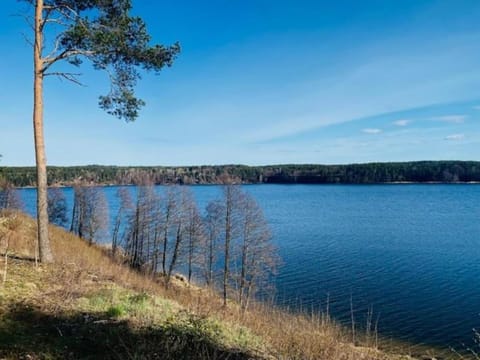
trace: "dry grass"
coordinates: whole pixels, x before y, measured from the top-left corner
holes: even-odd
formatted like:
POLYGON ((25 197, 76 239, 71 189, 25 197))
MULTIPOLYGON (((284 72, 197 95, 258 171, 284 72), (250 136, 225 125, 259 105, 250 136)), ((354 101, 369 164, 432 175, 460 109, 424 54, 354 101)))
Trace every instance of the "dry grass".
MULTIPOLYGON (((0 314, 11 314, 11 307, 25 305, 39 313, 53 317, 59 317, 67 323, 81 314, 89 314, 96 319, 95 328, 87 330, 110 334, 112 326, 117 327, 119 321, 128 323, 128 331, 122 327, 119 331, 123 334, 115 351, 109 348, 113 358, 182 358, 178 354, 186 354, 188 349, 195 351, 195 358, 213 359, 219 358, 244 359, 248 358, 350 360, 389 360, 414 359, 407 355, 392 355, 373 347, 355 346, 349 342, 348 332, 325 316, 308 316, 293 314, 262 304, 254 304, 246 314, 235 303, 225 309, 220 298, 208 289, 185 285, 178 280, 166 291, 160 281, 134 271, 107 256, 107 250, 99 246, 92 246, 59 228, 51 226, 50 231, 52 249, 56 260, 55 264, 35 266, 35 261, 11 261, 7 281, 0 289, 0 314), (156 339, 143 344, 144 352, 136 353, 139 348, 137 334, 142 333, 141 339, 150 339, 154 327, 156 339), (167 342, 172 333, 176 334, 174 343, 167 342), (131 347, 128 336, 137 339, 131 347), (188 348, 191 343, 198 343, 200 347, 188 348), (173 357, 165 354, 177 354, 173 357)), ((0 223, 0 245, 8 232, 10 253, 13 257, 34 259, 35 222, 23 214, 7 214, 8 219, 16 218, 14 227, 0 223)), ((12 356, 20 354, 11 349, 2 356, 12 356)), ((65 340, 60 327, 56 335, 65 340)), ((65 352, 59 352, 57 358, 65 356, 65 352)), ((49 348, 50 354, 57 354, 49 348)), ((2 338, 0 325, 0 345, 2 338)), ((65 347, 74 346, 70 342, 65 347)), ((426 355, 422 359, 433 358, 426 355)))

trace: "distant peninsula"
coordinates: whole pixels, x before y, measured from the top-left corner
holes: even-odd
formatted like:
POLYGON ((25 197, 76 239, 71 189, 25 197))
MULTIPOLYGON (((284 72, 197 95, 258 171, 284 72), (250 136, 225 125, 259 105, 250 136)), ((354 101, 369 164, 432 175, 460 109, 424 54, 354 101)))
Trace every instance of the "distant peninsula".
MULTIPOLYGON (((76 166, 49 166, 48 171, 49 185, 69 186, 79 182, 101 185, 127 185, 134 184, 147 180, 156 184, 221 184, 227 178, 237 183, 248 184, 372 184, 395 183, 473 183, 480 182, 480 161, 416 161, 414 162, 391 162, 336 165, 298 164, 256 166, 236 165, 168 166, 108 166, 98 165, 76 166)), ((0 176, 5 178, 16 187, 30 187, 36 185, 35 167, 0 167, 0 176)))

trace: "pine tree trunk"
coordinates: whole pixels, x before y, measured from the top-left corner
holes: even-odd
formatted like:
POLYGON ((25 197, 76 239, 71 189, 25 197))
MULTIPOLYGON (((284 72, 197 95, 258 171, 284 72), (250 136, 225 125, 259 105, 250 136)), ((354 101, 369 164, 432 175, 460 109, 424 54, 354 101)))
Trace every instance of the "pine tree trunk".
POLYGON ((33 119, 37 177, 37 213, 38 235, 38 243, 40 262, 49 263, 53 261, 53 256, 50 248, 48 232, 48 213, 47 190, 47 178, 46 161, 43 128, 43 72, 42 74, 43 62, 41 56, 43 45, 42 23, 43 21, 43 0, 37 0, 35 4, 35 34, 34 57, 34 100, 33 119))

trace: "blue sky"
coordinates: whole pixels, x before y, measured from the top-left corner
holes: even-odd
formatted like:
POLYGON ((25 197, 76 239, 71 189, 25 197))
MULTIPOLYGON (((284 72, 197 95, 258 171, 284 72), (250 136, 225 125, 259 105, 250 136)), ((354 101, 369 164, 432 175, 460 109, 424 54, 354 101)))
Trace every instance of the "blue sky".
MULTIPOLYGON (((189 165, 239 163, 251 165, 289 163, 343 163, 440 159, 479 160, 480 149, 480 2, 476 0, 340 0, 336 1, 282 0, 143 1, 133 0, 134 12, 146 21, 155 42, 166 43, 181 42, 182 52, 174 66, 158 75, 145 75, 136 91, 147 103, 136 122, 127 124, 102 112, 97 106, 98 96, 108 91, 107 79, 103 73, 94 73, 87 64, 82 67, 84 88, 49 77, 45 90, 45 126, 48 163, 53 165, 109 164, 122 165, 189 165)), ((33 134, 31 126, 32 90, 31 50, 24 39, 29 30, 22 18, 12 15, 26 10, 26 6, 14 0, 6 0, 0 11, 0 143, 1 165, 34 165, 33 134)))

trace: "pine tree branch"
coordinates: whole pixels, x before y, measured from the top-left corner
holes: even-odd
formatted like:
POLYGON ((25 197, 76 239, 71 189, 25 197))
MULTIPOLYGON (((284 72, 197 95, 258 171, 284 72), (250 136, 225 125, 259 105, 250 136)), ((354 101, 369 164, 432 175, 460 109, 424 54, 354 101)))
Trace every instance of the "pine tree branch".
POLYGON ((45 65, 42 71, 45 72, 50 66, 59 61, 65 59, 77 56, 84 56, 88 58, 89 57, 95 54, 95 53, 96 52, 92 51, 73 49, 67 49, 55 56, 48 56, 43 59, 45 65))
POLYGON ((59 72, 51 72, 49 73, 45 73, 42 75, 47 76, 56 76, 60 78, 61 79, 65 79, 76 84, 83 87, 87 86, 85 85, 79 81, 77 77, 82 75, 81 73, 77 73, 59 72))

